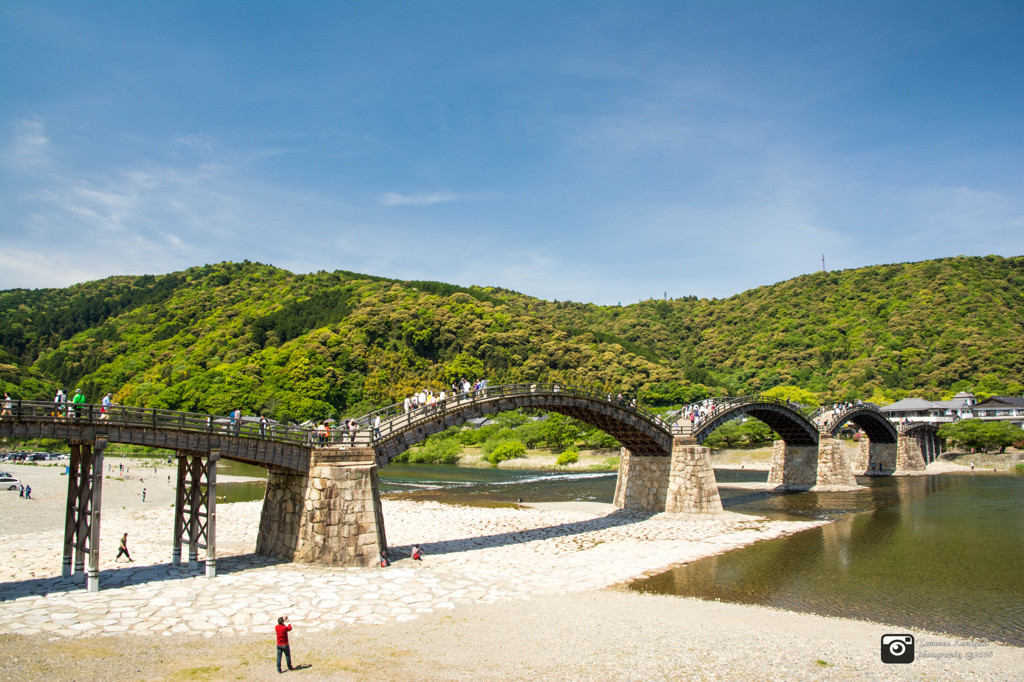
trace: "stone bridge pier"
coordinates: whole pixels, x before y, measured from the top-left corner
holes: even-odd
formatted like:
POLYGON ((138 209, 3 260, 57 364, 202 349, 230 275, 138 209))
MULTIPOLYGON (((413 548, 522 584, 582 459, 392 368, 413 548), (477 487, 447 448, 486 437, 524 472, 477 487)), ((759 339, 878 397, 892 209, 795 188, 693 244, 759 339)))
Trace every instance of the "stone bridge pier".
POLYGON ((709 448, 698 445, 688 438, 676 437, 673 441, 671 456, 637 453, 622 448, 614 504, 617 508, 672 513, 721 513, 723 509, 714 473, 710 463, 709 448))
POLYGON ((778 440, 773 442, 773 451, 768 481, 769 486, 784 490, 808 490, 817 483, 819 445, 791 445, 782 440, 778 440))
POLYGON ((773 444, 773 455, 767 484, 779 490, 848 490, 858 487, 845 454, 845 446, 841 440, 822 436, 817 445, 790 445, 780 439, 773 444))
POLYGON ((897 443, 877 443, 868 438, 861 438, 858 444, 858 453, 854 461, 852 470, 855 475, 877 476, 886 475, 891 475, 896 471, 897 453, 897 443))
POLYGON ((897 475, 925 470, 929 443, 931 439, 926 436, 918 438, 901 435, 898 439, 896 449, 896 468, 894 474, 897 475))
POLYGON ((853 464, 852 471, 857 475, 875 476, 890 475, 901 475, 925 470, 925 458, 926 444, 914 437, 900 435, 895 443, 876 443, 866 438, 860 440, 858 446, 858 455, 853 464))
POLYGON ((386 549, 386 539, 380 500, 377 468, 373 448, 356 448, 342 450, 326 448, 312 451, 308 475, 280 469, 270 469, 257 540, 256 553, 298 563, 368 567, 379 562, 380 553, 386 549))

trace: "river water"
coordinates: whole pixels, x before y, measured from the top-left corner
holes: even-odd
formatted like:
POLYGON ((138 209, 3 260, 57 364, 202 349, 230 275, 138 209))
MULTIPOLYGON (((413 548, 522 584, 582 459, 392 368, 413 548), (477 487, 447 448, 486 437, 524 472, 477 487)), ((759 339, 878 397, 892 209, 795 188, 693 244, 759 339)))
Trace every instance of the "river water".
MULTIPOLYGON (((783 538, 766 541, 682 566, 630 584, 630 590, 770 606, 797 611, 869 620, 1024 646, 1024 475, 975 473, 857 479, 867 487, 856 492, 776 494, 745 489, 730 484, 766 481, 766 471, 715 470, 726 510, 781 519, 829 519, 828 525, 783 538)), ((381 489, 385 496, 487 506, 506 506, 524 502, 580 500, 611 503, 616 481, 615 473, 571 473, 417 465, 390 465, 381 471, 381 489)), ((218 485, 231 501, 262 498, 262 483, 218 485), (237 485, 249 486, 237 494, 223 490, 237 485)))

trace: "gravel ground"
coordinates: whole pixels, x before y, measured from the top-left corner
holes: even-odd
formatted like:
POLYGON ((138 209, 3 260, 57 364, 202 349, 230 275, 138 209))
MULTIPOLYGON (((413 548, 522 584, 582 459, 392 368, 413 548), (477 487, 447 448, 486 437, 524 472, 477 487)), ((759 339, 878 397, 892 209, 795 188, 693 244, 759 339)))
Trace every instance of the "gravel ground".
MULTIPOLYGON (((880 636, 894 631, 886 626, 730 604, 603 590, 488 605, 468 605, 406 623, 354 626, 327 633, 305 634, 299 621, 291 634, 294 670, 287 679, 324 680, 416 679, 421 680, 648 680, 652 679, 777 680, 812 679, 958 679, 1001 680, 1020 679, 1024 664, 1024 650, 994 645, 967 647, 950 638, 917 633, 918 660, 907 666, 880 663, 880 636), (982 654, 977 660, 921 658, 927 651, 982 654)), ((272 633, 264 637, 106 637, 66 640, 11 635, 0 637, 0 663, 23 680, 277 680, 272 633)))
MULTIPOLYGON (((903 632, 902 628, 755 607, 634 593, 615 588, 526 598, 489 604, 460 604, 451 610, 428 613, 412 621, 343 626, 327 632, 311 632, 297 619, 292 635, 293 663, 301 668, 287 675, 310 680, 493 680, 806 679, 953 679, 1007 680, 1024 678, 1024 649, 984 643, 972 647, 950 637, 916 632, 918 659, 911 665, 888 665, 880 663, 880 639, 883 634, 903 632), (929 658, 929 654, 960 654, 959 658, 929 658)), ((97 636, 68 639, 44 635, 0 634, 0 665, 21 680, 277 680, 272 630, 263 635, 173 636, 97 636)), ((38 505, 17 498, 16 493, 0 492, 0 536, 36 532, 63 522, 59 504, 66 491, 66 479, 27 466, 16 472, 33 484, 34 495, 50 502, 38 505)), ((171 505, 173 493, 166 483, 167 470, 137 472, 144 480, 104 479, 104 504, 129 510, 171 505), (140 502, 142 486, 147 486, 147 503, 140 502)))

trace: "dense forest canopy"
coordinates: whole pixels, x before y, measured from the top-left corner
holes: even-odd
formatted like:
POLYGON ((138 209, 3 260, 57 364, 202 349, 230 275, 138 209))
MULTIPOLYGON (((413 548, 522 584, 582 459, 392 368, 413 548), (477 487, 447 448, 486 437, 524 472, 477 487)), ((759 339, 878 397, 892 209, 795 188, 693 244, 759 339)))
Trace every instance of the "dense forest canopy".
POLYGON ((49 399, 57 388, 82 388, 91 402, 110 391, 117 403, 214 413, 235 409, 290 421, 360 414, 426 387, 438 390, 457 378, 486 378, 492 383, 554 381, 630 395, 653 407, 685 403, 712 395, 740 395, 788 385, 810 390, 822 402, 860 398, 884 402, 912 395, 935 399, 966 389, 981 394, 1020 394, 1024 387, 1024 257, 961 257, 811 274, 718 300, 699 299, 651 300, 623 307, 544 301, 499 288, 463 287, 437 282, 406 282, 342 271, 298 274, 258 263, 222 263, 159 276, 114 277, 61 289, 0 291, 0 387, 16 398, 49 399))

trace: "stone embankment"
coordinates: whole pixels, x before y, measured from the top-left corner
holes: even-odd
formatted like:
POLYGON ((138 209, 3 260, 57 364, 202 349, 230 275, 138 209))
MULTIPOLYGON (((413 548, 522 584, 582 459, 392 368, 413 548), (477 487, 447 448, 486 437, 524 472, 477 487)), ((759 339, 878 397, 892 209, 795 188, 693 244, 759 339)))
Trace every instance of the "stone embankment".
POLYGON ((218 510, 218 577, 210 579, 169 563, 171 508, 111 511, 103 516, 104 548, 99 592, 90 594, 59 575, 62 532, 56 528, 32 535, 17 535, 3 528, 8 551, 2 560, 3 599, 0 603, 0 632, 46 633, 67 637, 95 634, 250 633, 263 631, 282 612, 302 621, 306 630, 328 630, 346 624, 397 622, 462 603, 480 603, 602 588, 675 564, 818 525, 814 522, 778 522, 731 513, 712 517, 612 511, 608 504, 600 512, 545 508, 484 508, 451 506, 438 503, 385 500, 384 511, 394 564, 389 568, 330 568, 286 563, 253 554, 261 503, 223 504, 218 510), (133 564, 115 563, 116 540, 123 528, 130 533, 133 564), (427 557, 420 563, 408 558, 412 544, 419 544, 427 557))
MULTIPOLYGON (((218 506, 218 577, 212 579, 169 564, 172 490, 163 471, 147 473, 144 480, 105 479, 101 592, 91 593, 59 578, 65 479, 54 469, 22 467, 17 475, 31 479, 37 500, 20 500, 15 492, 0 492, 0 644, 0 664, 27 680, 155 679, 276 679, 271 625, 283 614, 295 624, 292 653, 304 679, 534 680, 539 679, 866 679, 953 678, 1010 679, 1024 666, 1024 650, 992 645, 979 650, 988 657, 975 660, 919 660, 911 666, 887 666, 879 662, 879 636, 901 628, 737 605, 601 590, 642 574, 817 524, 771 521, 733 514, 691 516, 614 511, 595 503, 488 509, 385 499, 384 514, 395 563, 389 568, 322 568, 280 562, 254 555, 260 503, 241 503, 218 506), (117 536, 129 531, 134 563, 114 563, 117 536), (407 558, 413 542, 427 552, 422 563, 407 558), (141 503, 141 487, 148 486, 147 503, 141 503)), ((957 646, 952 638, 918 632, 919 640, 957 646)))

